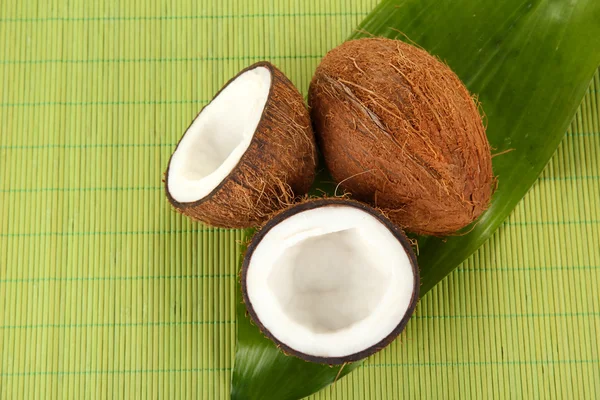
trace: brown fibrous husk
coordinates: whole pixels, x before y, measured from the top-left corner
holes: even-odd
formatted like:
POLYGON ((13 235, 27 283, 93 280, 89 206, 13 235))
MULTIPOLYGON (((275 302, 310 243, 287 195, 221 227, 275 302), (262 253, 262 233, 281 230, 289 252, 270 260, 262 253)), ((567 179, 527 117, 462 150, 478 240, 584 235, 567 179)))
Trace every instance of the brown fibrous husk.
POLYGON ((378 38, 366 38, 347 42, 329 52, 319 65, 310 86, 309 101, 315 131, 328 168, 334 179, 357 198, 382 208, 391 219, 405 229, 419 234, 444 235, 457 231, 474 221, 488 206, 495 180, 492 171, 490 148, 476 100, 449 67, 422 49, 397 40, 378 38))
POLYGON ((270 91, 259 123, 249 146, 237 165, 231 172, 210 194, 198 201, 189 203, 178 203, 168 192, 168 169, 166 174, 165 185, 167 197, 175 210, 187 216, 213 226, 228 228, 245 228, 259 226, 266 222, 271 215, 293 203, 296 197, 306 194, 314 179, 317 160, 316 145, 307 108, 300 93, 288 78, 273 65, 267 62, 259 62, 243 70, 228 82, 225 87, 240 75, 248 70, 262 66, 270 69, 272 78, 270 91))

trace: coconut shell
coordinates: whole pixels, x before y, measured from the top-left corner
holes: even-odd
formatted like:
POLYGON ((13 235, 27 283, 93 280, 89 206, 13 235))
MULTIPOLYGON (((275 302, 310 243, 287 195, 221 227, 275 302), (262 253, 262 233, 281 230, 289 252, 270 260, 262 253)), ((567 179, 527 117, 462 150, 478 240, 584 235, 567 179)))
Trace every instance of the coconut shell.
POLYGON ((488 206, 494 184, 490 148, 476 100, 449 67, 425 51, 400 41, 381 38, 351 40, 330 51, 319 64, 310 86, 309 103, 316 134, 328 168, 334 179, 357 198, 382 208, 393 221, 409 231, 421 234, 444 235, 457 231, 474 221, 488 206))
POLYGON ((345 363, 358 361, 376 353, 391 344, 403 331, 415 310, 419 299, 420 277, 417 259, 410 241, 401 229, 391 221, 381 212, 363 203, 345 198, 306 199, 279 212, 254 234, 245 253, 240 273, 242 296, 249 316, 254 323, 267 338, 274 342, 279 349, 285 354, 297 357, 309 362, 331 365, 340 365, 345 363), (251 259, 256 249, 262 240, 269 231, 285 220, 301 212, 321 207, 332 206, 332 205, 349 206, 357 208, 373 216, 385 226, 403 246, 411 265, 414 278, 414 286, 410 302, 404 316, 395 328, 384 338, 376 344, 356 353, 341 357, 323 357, 306 354, 289 346, 274 336, 262 323, 251 302, 246 282, 251 259))
POLYGON ((249 147, 227 177, 208 195, 196 202, 180 203, 171 196, 168 189, 168 169, 165 180, 166 195, 169 201, 177 211, 187 216, 213 226, 228 228, 246 228, 262 225, 271 215, 292 203, 296 196, 306 194, 314 179, 317 160, 316 145, 307 109, 302 96, 289 79, 273 65, 267 62, 259 62, 243 70, 228 82, 215 97, 242 73, 261 66, 268 68, 271 73, 271 85, 263 112, 249 147))

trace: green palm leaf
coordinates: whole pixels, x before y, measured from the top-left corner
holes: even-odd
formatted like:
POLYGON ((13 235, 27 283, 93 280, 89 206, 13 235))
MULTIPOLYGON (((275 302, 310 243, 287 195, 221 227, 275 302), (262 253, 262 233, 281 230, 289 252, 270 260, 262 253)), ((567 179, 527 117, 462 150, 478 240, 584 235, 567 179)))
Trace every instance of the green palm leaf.
MULTIPOLYGON (((474 0, 384 0, 362 23, 353 38, 374 35, 413 41, 449 64, 472 92, 478 95, 487 117, 488 138, 496 153, 508 152, 494 158, 493 165, 500 182, 490 208, 468 234, 445 239, 419 238, 422 296, 486 241, 530 188, 556 149, 573 116, 600 61, 600 3, 596 0, 531 0, 484 1, 474 0)), ((238 324, 238 340, 232 384, 232 399, 298 399, 316 392, 357 367, 358 363, 341 368, 311 364, 283 354, 252 325, 246 316, 244 306, 240 303, 237 310, 238 324)))

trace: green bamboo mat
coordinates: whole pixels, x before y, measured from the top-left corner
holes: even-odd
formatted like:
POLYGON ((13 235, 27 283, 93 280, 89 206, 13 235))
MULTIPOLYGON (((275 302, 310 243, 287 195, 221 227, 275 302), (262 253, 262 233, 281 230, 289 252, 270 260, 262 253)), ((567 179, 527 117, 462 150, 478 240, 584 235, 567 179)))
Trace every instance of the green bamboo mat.
MULTIPOLYGON (((288 1, 284 0, 172 1, 145 0, 96 2, 91 1, 0 1, 0 398, 184 398, 223 399, 228 397, 235 341, 235 281, 241 232, 206 228, 171 211, 161 189, 161 178, 174 145, 197 111, 227 79, 244 66, 263 58, 274 62, 306 93, 311 74, 323 53, 346 38, 378 0, 288 1)), ((314 399, 485 398, 593 399, 600 394, 600 127, 600 77, 597 73, 559 150, 531 191, 488 243, 424 298, 402 338, 353 373, 319 394, 314 399)))

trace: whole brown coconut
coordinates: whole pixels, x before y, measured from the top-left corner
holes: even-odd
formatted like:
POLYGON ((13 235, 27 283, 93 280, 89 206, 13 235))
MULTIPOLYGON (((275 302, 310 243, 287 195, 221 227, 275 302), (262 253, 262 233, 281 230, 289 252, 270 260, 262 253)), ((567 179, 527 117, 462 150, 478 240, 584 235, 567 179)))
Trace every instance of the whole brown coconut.
POLYGON ((309 100, 313 122, 327 166, 335 180, 358 199, 369 202, 383 209, 393 221, 408 230, 420 234, 443 235, 457 231, 474 221, 489 205, 494 178, 492 172, 490 148, 476 102, 456 75, 443 63, 425 51, 400 41, 381 38, 351 40, 332 50, 323 58, 310 85, 309 100))
POLYGON ((307 108, 300 93, 283 73, 269 62, 259 62, 245 69, 229 81, 199 114, 181 139, 170 160, 165 179, 166 194, 169 201, 178 212, 211 225, 228 228, 245 228, 261 225, 274 213, 290 205, 296 196, 306 194, 314 179, 316 164, 316 145, 307 108))

